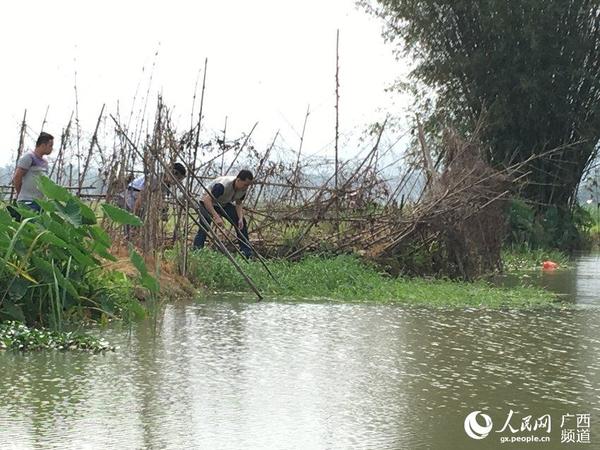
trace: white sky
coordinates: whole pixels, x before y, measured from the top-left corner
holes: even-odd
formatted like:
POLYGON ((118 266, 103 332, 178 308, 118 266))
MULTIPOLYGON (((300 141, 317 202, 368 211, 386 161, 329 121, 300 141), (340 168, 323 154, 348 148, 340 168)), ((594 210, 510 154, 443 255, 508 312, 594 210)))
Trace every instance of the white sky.
POLYGON ((266 146, 279 128, 286 143, 297 147, 307 105, 311 110, 304 147, 307 153, 331 152, 334 135, 335 43, 336 29, 340 28, 340 127, 345 137, 358 134, 365 125, 383 119, 385 110, 393 106, 389 95, 383 91, 402 71, 401 64, 394 60, 391 47, 383 42, 380 22, 354 6, 354 0, 297 0, 129 1, 125 0, 79 1, 60 0, 44 1, 19 1, 0 3, 0 37, 3 67, 0 73, 0 165, 11 161, 17 147, 19 124, 26 107, 31 136, 28 145, 39 131, 46 109, 50 107, 45 130, 58 137, 75 107, 74 78, 77 70, 80 119, 83 130, 91 133, 102 104, 114 115, 119 100, 122 113, 130 111, 138 85, 143 98, 147 92, 152 63, 157 61, 153 72, 151 104, 160 90, 168 105, 175 107, 175 118, 180 117, 181 129, 189 126, 193 92, 199 72, 208 57, 207 83, 204 108, 206 129, 221 130, 228 115, 228 136, 233 137, 259 123, 255 135, 255 144, 266 146))

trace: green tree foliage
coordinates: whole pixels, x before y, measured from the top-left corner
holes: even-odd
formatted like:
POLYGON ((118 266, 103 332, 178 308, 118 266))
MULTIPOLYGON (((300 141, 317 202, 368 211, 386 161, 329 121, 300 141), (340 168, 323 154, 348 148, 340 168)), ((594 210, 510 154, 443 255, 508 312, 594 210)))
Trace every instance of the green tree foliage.
POLYGON ((360 0, 359 4, 386 20, 385 37, 399 45, 400 51, 416 60, 412 76, 436 91, 437 102, 436 113, 444 119, 458 124, 466 130, 472 129, 484 111, 488 114, 484 138, 490 145, 489 159, 493 164, 502 165, 528 160, 531 156, 545 153, 553 149, 561 149, 531 161, 524 196, 535 204, 556 206, 560 211, 567 211, 575 203, 578 184, 586 167, 598 151, 598 140, 600 136, 600 3, 596 0, 360 0))

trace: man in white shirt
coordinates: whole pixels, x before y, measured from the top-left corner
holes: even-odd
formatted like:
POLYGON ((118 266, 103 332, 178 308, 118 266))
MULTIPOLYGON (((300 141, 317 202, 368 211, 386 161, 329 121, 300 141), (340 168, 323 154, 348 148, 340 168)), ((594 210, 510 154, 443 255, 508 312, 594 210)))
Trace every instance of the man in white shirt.
MULTIPOLYGON (((136 178, 128 184, 127 191, 124 196, 126 209, 136 215, 141 216, 143 207, 142 202, 143 197, 142 192, 146 187, 146 183, 145 176, 143 175, 136 178)), ((173 163, 172 170, 171 168, 173 174, 178 181, 182 181, 186 175, 186 170, 182 163, 173 163)), ((163 182, 168 186, 175 184, 170 176, 165 176, 163 182)), ((152 189, 159 189, 155 180, 150 183, 152 189)))
MULTIPOLYGON (((252 257, 252 251, 248 243, 248 232, 247 223, 244 217, 243 208, 242 204, 247 191, 253 180, 253 174, 248 170, 241 170, 237 176, 225 176, 219 177, 212 181, 208 188, 210 193, 205 193, 200 203, 200 212, 207 222, 209 227, 213 219, 220 226, 224 225, 223 218, 232 224, 236 231, 241 252, 247 257, 252 257)), ((194 248, 199 249, 203 248, 206 239, 207 233, 201 226, 194 240, 194 248)))

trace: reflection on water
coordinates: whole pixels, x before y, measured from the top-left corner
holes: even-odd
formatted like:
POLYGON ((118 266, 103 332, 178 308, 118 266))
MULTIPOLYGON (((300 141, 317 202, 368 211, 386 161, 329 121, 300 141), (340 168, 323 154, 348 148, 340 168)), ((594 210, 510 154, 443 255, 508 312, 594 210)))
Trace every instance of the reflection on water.
MULTIPOLYGON (((143 448, 407 448, 498 448, 500 434, 493 431, 487 439, 475 442, 466 436, 462 421, 472 411, 483 410, 494 420, 494 431, 501 428, 511 408, 515 417, 552 415, 552 443, 525 448, 560 448, 560 415, 588 413, 592 415, 591 448, 600 443, 600 310, 592 307, 542 311, 433 310, 384 305, 321 303, 259 303, 221 299, 193 305, 170 305, 165 312, 161 334, 154 339, 146 325, 140 324, 131 331, 109 330, 106 337, 121 348, 116 352, 104 355, 50 352, 26 355, 0 354, 0 448, 108 449, 143 448)), ((578 302, 598 304, 598 269, 589 269, 585 261, 576 267, 577 279, 573 284, 578 302)))
POLYGON ((573 279, 575 280, 575 297, 578 303, 583 303, 594 304, 600 306, 600 254, 596 254, 590 256, 580 257, 577 261, 575 266, 573 279))

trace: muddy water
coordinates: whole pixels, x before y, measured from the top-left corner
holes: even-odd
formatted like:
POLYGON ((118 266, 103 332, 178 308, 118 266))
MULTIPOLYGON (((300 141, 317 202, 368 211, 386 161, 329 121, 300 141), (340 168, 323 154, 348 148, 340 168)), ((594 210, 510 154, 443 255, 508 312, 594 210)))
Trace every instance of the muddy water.
POLYGON ((100 332, 120 349, 105 355, 48 352, 28 355, 0 354, 0 448, 115 449, 382 448, 414 449, 569 448, 562 440, 590 441, 584 448, 600 448, 600 257, 581 257, 572 271, 529 276, 533 279, 569 296, 573 306, 565 309, 529 311, 413 308, 403 306, 327 303, 255 302, 251 299, 212 299, 193 304, 167 306, 158 336, 152 336, 149 324, 137 324, 131 331, 115 328, 100 332), (469 437, 465 431, 465 417, 476 410, 482 412, 468 430, 480 440, 469 437), (536 439, 550 442, 502 444, 501 440, 536 439))

